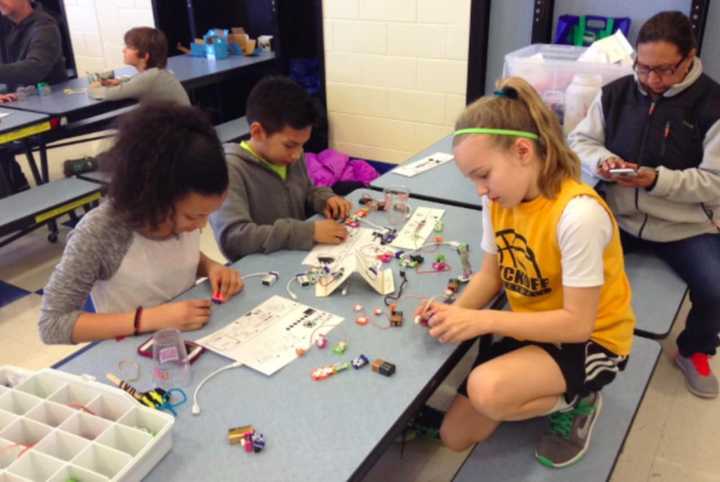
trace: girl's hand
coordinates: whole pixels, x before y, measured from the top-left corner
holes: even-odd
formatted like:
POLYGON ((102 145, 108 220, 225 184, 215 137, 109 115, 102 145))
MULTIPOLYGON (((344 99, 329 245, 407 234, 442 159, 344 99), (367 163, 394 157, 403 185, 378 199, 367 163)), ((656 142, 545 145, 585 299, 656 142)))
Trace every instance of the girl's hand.
POLYGON ((202 328, 209 320, 211 312, 211 302, 207 299, 194 299, 164 304, 145 310, 141 318, 140 329, 143 332, 153 332, 165 328, 176 328, 181 331, 190 331, 202 328))
POLYGON ((207 275, 210 282, 213 295, 220 293, 223 303, 239 292, 244 288, 244 282, 237 271, 214 262, 210 262, 207 271, 207 275))
POLYGON ((426 315, 430 314, 428 322, 429 330, 430 335, 438 339, 441 343, 452 342, 456 343, 468 340, 490 332, 489 326, 488 311, 484 310, 474 310, 463 308, 453 305, 448 305, 437 303, 433 303, 428 309, 426 315))

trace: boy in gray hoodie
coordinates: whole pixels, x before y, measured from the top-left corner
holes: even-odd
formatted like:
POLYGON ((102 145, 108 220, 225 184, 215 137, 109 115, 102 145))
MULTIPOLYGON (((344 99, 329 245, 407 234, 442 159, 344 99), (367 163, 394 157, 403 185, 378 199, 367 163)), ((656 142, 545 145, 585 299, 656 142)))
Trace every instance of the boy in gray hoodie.
POLYGON ((344 219, 350 212, 351 204, 328 188, 315 187, 308 176, 302 146, 309 140, 318 115, 310 97, 298 84, 288 78, 272 76, 261 80, 252 90, 248 98, 246 112, 251 138, 238 144, 225 144, 230 181, 227 197, 221 208, 210 217, 210 222, 221 250, 228 259, 235 260, 251 253, 269 253, 282 249, 310 250, 314 243, 339 244, 347 237, 347 231, 343 224, 336 221, 344 219), (316 213, 322 213, 326 219, 311 221, 305 219, 316 213))

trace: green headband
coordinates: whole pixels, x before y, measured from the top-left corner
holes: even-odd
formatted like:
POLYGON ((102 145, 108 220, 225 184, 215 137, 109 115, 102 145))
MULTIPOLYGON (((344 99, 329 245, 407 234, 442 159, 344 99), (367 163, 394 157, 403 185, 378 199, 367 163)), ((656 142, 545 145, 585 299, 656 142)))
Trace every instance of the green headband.
POLYGON ((458 130, 453 133, 454 136, 469 134, 483 134, 507 136, 521 137, 539 141, 539 136, 533 132, 514 130, 490 128, 466 128, 458 130))

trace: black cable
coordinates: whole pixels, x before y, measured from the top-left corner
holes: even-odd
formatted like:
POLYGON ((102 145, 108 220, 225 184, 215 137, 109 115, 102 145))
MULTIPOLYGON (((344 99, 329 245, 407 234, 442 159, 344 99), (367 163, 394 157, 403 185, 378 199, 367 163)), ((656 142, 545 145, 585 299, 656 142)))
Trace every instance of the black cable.
POLYGON ((400 270, 399 273, 402 281, 396 293, 387 294, 384 298, 384 305, 388 306, 394 302, 398 301, 402 296, 405 288, 408 282, 407 276, 405 270, 400 270))

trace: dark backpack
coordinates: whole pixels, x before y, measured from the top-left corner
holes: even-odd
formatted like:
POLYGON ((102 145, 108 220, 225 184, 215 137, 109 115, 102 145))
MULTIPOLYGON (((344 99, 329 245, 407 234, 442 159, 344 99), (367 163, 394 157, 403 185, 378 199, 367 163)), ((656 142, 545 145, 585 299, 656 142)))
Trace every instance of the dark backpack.
POLYGON ((13 156, 6 152, 0 152, 0 199, 31 188, 18 163, 13 156))

